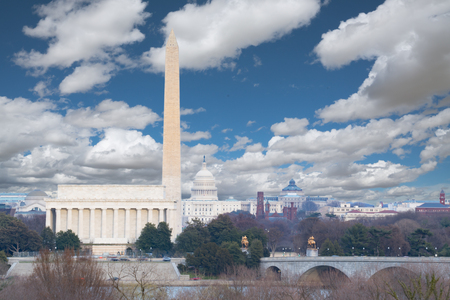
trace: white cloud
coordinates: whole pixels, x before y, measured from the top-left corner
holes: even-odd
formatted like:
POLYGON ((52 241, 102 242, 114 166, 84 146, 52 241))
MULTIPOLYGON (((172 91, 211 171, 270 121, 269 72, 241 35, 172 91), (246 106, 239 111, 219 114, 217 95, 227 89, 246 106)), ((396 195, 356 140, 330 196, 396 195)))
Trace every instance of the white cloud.
POLYGON ((403 114, 428 105, 432 105, 433 95, 446 95, 449 91, 448 79, 450 66, 450 60, 447 59, 450 54, 450 30, 450 19, 448 15, 450 8, 450 2, 437 0, 419 0, 415 1, 397 0, 388 0, 374 11, 367 14, 361 13, 356 17, 341 23, 338 29, 325 33, 322 37, 322 41, 316 46, 315 51, 323 65, 328 68, 337 68, 359 59, 376 60, 367 79, 363 82, 358 91, 346 99, 337 100, 334 104, 316 111, 317 116, 325 122, 344 122, 354 119, 367 119, 390 115, 395 113, 403 114))
POLYGON ((248 145, 246 148, 246 152, 259 152, 264 151, 265 148, 263 147, 261 143, 255 143, 257 144, 248 145))
POLYGON ((237 142, 231 147, 230 152, 242 149, 244 149, 246 145, 252 142, 252 140, 247 137, 243 136, 245 137, 237 136, 236 134, 235 138, 237 139, 237 142))
MULTIPOLYGON (((318 13, 320 6, 320 0, 280 0, 276 1, 268 0, 255 1, 251 0, 230 1, 226 0, 212 0, 203 5, 187 4, 179 10, 168 14, 163 21, 165 25, 162 30, 167 38, 172 28, 174 30, 180 50, 180 68, 199 70, 211 68, 224 68, 236 66, 234 62, 230 61, 238 57, 243 49, 277 39, 290 33, 293 29, 308 25, 311 19, 318 13)), ((152 48, 142 56, 144 61, 150 65, 150 70, 154 72, 162 72, 164 68, 164 47, 158 48, 152 48)))
POLYGON ((75 110, 69 109, 65 117, 65 121, 70 124, 83 128, 93 128, 100 129, 110 127, 122 128, 127 129, 133 128, 138 129, 143 129, 150 124, 154 124, 162 119, 154 112, 148 108, 140 105, 130 108, 128 104, 122 101, 113 101, 110 99, 105 99, 92 110, 90 107, 77 109, 75 110))
POLYGON ((63 94, 69 94, 77 92, 86 92, 90 90, 95 86, 103 84, 109 81, 112 76, 113 72, 115 68, 114 64, 109 63, 105 64, 98 63, 96 64, 85 64, 81 66, 75 68, 74 72, 66 77, 59 85, 60 92, 63 94))
POLYGON ((52 93, 48 87, 48 85, 50 81, 45 82, 43 81, 39 81, 32 90, 33 92, 39 96, 39 98, 43 98, 44 97, 52 94, 52 93))
POLYGON ((253 54, 254 66, 255 67, 257 67, 262 65, 262 61, 261 60, 258 56, 254 55, 253 54))
POLYGON ((301 119, 293 118, 284 118, 284 122, 273 124, 271 127, 271 131, 276 135, 301 135, 306 133, 309 122, 306 118, 301 119))
POLYGON ((68 68, 77 63, 82 63, 65 83, 60 86, 63 93, 82 92, 90 89, 93 85, 89 86, 87 81, 80 83, 82 74, 87 74, 87 70, 95 73, 94 84, 104 83, 110 79, 112 67, 108 65, 115 60, 116 52, 120 63, 124 64, 124 58, 120 52, 120 46, 144 40, 144 35, 135 27, 142 24, 150 15, 144 11, 146 4, 138 0, 99 0, 95 1, 75 0, 55 0, 47 4, 37 6, 36 12, 41 18, 36 27, 32 28, 25 26, 23 30, 26 35, 50 41, 46 53, 42 53, 33 49, 29 52, 21 51, 15 55, 15 62, 22 67, 32 69, 35 74, 44 74, 50 67, 68 68), (105 71, 106 66, 110 71, 105 71))
POLYGON ((249 120, 247 123, 246 127, 247 125, 247 127, 252 125, 253 124, 257 122, 255 121, 249 120))
POLYGON ((402 186, 395 187, 388 190, 386 192, 387 195, 396 197, 407 196, 413 196, 421 193, 419 190, 414 187, 410 187, 402 185, 402 186))
POLYGON ((5 97, 0 97, 0 126, 3 130, 0 130, 0 155, 0 161, 7 160, 19 153, 32 149, 41 145, 48 145, 66 146, 74 144, 77 137, 77 132, 69 125, 62 123, 62 116, 51 111, 56 106, 50 102, 32 102, 23 98, 9 99, 5 97))
POLYGON ((155 142, 155 140, 149 136, 143 136, 142 133, 134 130, 127 130, 115 128, 109 128, 104 130, 104 138, 94 146, 89 149, 85 154, 77 159, 76 163, 80 165, 92 168, 119 169, 117 168, 135 169, 150 168, 159 169, 162 165, 162 145, 155 142))
POLYGON ((226 133, 230 131, 232 131, 232 129, 231 128, 227 128, 225 129, 224 129, 220 132, 225 133, 226 133))
POLYGON ((191 133, 190 132, 182 131, 181 132, 181 141, 188 142, 189 142, 202 139, 210 139, 211 137, 211 135, 209 131, 199 131, 191 133))
POLYGON ((202 107, 201 107, 197 109, 185 108, 181 108, 180 113, 180 115, 189 115, 196 114, 201 112, 205 112, 207 110, 202 107))

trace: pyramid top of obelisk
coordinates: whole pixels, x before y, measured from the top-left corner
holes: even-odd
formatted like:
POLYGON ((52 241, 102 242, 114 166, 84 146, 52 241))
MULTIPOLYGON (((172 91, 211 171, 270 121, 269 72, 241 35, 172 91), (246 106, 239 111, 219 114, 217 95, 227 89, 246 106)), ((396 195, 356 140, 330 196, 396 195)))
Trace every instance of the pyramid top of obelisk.
POLYGON ((172 29, 169 35, 167 42, 166 47, 174 47, 178 48, 177 40, 176 39, 173 29, 172 29))

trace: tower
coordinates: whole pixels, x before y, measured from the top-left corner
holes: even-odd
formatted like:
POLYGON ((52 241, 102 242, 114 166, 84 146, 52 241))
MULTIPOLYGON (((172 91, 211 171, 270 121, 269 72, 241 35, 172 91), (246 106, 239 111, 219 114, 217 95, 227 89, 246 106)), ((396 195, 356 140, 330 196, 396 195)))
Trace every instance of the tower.
POLYGON ((262 219, 265 217, 264 214, 264 192, 257 192, 257 209, 256 216, 257 218, 262 219))
POLYGON ((269 220, 267 219, 269 219, 270 209, 270 204, 268 200, 267 199, 265 206, 265 219, 269 220))
POLYGON ((162 178, 162 183, 165 187, 165 198, 175 202, 174 207, 167 219, 170 219, 170 224, 173 230, 172 237, 175 238, 181 231, 181 171, 180 128, 180 95, 179 72, 179 51, 177 42, 172 29, 169 36, 166 44, 165 65, 165 79, 164 102, 164 118, 163 141, 163 155, 162 178))
POLYGON ((440 197, 440 203, 444 205, 446 204, 445 201, 445 194, 443 190, 441 190, 440 197))

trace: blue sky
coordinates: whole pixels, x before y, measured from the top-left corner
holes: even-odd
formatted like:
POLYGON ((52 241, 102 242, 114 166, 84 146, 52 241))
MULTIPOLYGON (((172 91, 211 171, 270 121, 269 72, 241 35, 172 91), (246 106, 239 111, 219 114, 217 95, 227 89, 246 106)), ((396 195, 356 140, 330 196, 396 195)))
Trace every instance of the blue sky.
POLYGON ((164 43, 170 30, 174 29, 180 47, 182 126, 182 170, 183 194, 188 197, 190 185, 201 164, 202 155, 206 155, 209 168, 216 177, 221 200, 231 196, 242 200, 261 191, 275 195, 293 177, 308 195, 331 195, 340 200, 389 201, 408 199, 438 199, 439 190, 449 187, 450 121, 450 16, 450 2, 420 0, 412 1, 301 0, 181 1, 102 0, 92 1, 57 0, 53 1, 3 1, 0 5, 1 38, 0 63, 0 185, 1 191, 56 190, 57 184, 78 183, 161 184, 164 43))

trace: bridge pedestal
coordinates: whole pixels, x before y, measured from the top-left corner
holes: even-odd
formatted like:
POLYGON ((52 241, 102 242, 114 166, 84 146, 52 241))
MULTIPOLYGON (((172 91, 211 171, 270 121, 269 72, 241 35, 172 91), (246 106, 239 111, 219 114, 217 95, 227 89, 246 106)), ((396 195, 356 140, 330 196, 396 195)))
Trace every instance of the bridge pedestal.
POLYGON ((318 255, 318 251, 317 249, 307 248, 306 255, 308 257, 317 257, 318 255))

